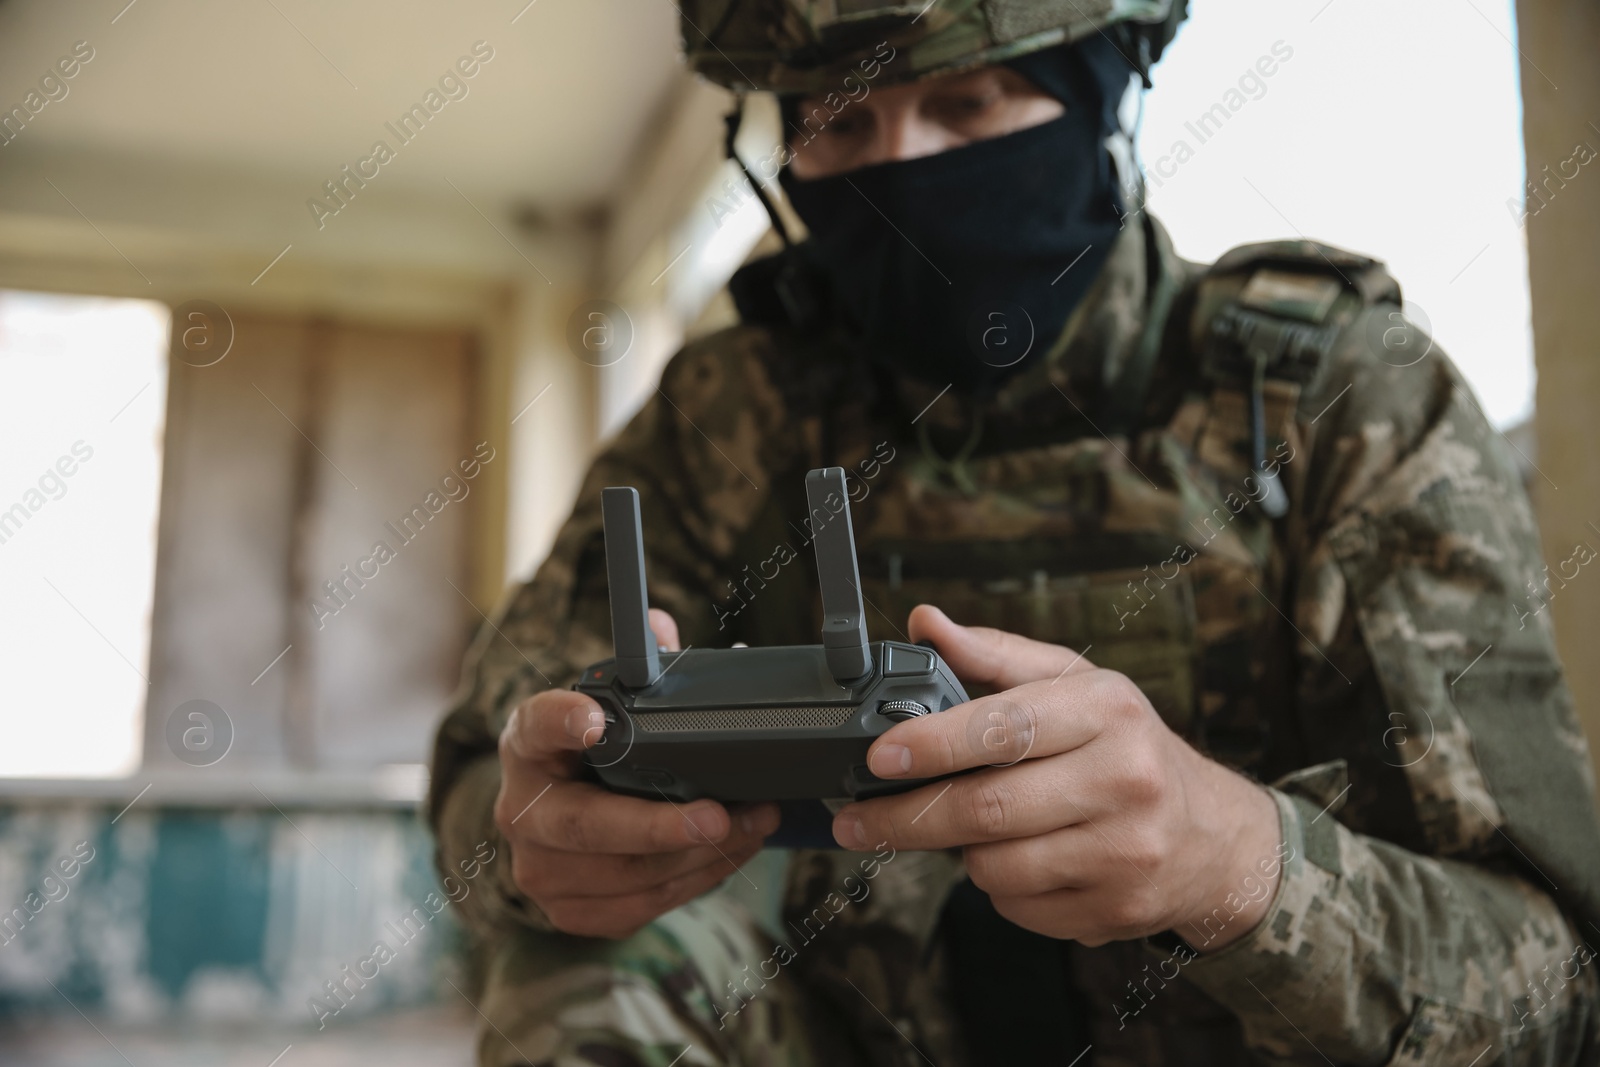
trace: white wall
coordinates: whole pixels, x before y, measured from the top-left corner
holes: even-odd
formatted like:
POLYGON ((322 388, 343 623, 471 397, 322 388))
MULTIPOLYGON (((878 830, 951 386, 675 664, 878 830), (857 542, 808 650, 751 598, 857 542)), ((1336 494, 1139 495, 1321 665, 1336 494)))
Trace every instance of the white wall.
POLYGON ((1492 421, 1503 427, 1526 419, 1532 406, 1533 378, 1525 242, 1506 200, 1524 196, 1520 98, 1512 12, 1504 0, 1196 0, 1190 20, 1153 76, 1155 88, 1147 97, 1141 142, 1151 210, 1169 226, 1181 254, 1208 261, 1237 243, 1303 235, 1382 258, 1402 284, 1410 315, 1432 326, 1437 340, 1466 373, 1492 421), (1220 130, 1203 142, 1188 125, 1217 103, 1235 107, 1220 130), (1275 73, 1250 85, 1255 64, 1279 51, 1275 73), (1174 148, 1182 142, 1194 153, 1180 164, 1174 148), (1228 96, 1246 76, 1246 92, 1228 96))

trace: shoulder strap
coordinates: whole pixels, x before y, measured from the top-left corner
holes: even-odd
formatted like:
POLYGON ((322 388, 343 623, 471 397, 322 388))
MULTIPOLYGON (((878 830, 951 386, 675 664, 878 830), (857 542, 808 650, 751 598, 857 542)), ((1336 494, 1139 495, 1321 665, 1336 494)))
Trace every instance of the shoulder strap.
POLYGON ((1204 375, 1215 382, 1254 377, 1259 374, 1304 385, 1311 382, 1340 332, 1366 306, 1401 300, 1400 288, 1379 260, 1309 240, 1253 243, 1235 248, 1219 259, 1205 274, 1199 284, 1191 335, 1204 375))
POLYGON ((1251 445, 1251 465, 1266 488, 1260 507, 1271 519, 1287 515, 1289 500, 1278 478, 1266 465, 1265 385, 1268 379, 1290 383, 1299 389, 1312 384, 1343 330, 1369 305, 1401 301, 1400 288, 1378 260, 1312 241, 1302 240, 1247 244, 1226 253, 1199 281, 1190 337, 1203 377, 1214 388, 1233 388, 1248 392, 1243 435, 1251 445))

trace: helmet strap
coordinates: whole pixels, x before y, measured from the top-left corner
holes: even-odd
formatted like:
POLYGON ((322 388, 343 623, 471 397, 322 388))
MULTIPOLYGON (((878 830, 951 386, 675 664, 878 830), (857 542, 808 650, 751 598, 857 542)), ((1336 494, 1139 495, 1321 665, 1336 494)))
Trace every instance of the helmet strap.
MULTIPOLYGON (((766 266, 758 271, 755 264, 737 273, 729 285, 741 314, 748 320, 759 312, 746 312, 746 301, 740 299, 740 290, 759 289, 770 293, 776 300, 775 316, 787 327, 803 334, 814 332, 826 323, 824 286, 813 267, 805 262, 800 246, 795 243, 785 222, 765 190, 736 150, 735 141, 742 123, 744 99, 741 95, 726 117, 724 146, 726 157, 736 163, 750 184, 784 246, 782 251, 764 261, 766 266), (741 276, 746 279, 744 285, 739 284, 741 276)), ((757 294, 746 292, 747 299, 757 294)))
POLYGON ((750 184, 786 249, 793 247, 794 243, 787 227, 775 205, 769 198, 765 190, 736 150, 735 141, 742 124, 744 104, 744 97, 740 95, 729 113, 725 117, 725 135, 724 146, 726 157, 735 162, 750 184))

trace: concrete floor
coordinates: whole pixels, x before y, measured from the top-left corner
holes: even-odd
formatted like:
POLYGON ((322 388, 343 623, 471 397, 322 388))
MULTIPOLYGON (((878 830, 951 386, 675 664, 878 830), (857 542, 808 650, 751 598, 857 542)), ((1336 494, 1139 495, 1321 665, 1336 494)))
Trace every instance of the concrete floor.
POLYGON ((23 1067, 317 1067, 371 1067, 472 1067, 475 1015, 465 1006, 458 1009, 433 1007, 358 1020, 322 1031, 281 1027, 188 1029, 119 1027, 96 1021, 101 1033, 81 1017, 63 1018, 42 1026, 0 1030, 0 1065, 23 1067))

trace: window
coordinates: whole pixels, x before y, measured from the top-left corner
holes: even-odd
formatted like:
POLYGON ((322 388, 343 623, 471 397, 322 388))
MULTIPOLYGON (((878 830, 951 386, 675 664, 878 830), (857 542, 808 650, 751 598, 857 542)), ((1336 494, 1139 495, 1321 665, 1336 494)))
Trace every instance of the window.
POLYGON ((233 739, 215 774, 288 771, 366 775, 375 772, 407 796, 417 795, 432 730, 456 683, 463 651, 480 618, 468 597, 474 532, 486 493, 505 461, 472 427, 477 355, 469 336, 456 331, 400 330, 212 310, 221 350, 198 351, 184 343, 195 320, 148 301, 0 291, 0 605, 1 775, 12 777, 108 777, 209 765, 174 750, 168 722, 189 701, 206 701, 225 712, 233 739))
POLYGON ((141 753, 141 718, 149 690, 148 659, 167 380, 168 308, 151 301, 0 291, 0 606, 0 723, 7 741, 0 748, 0 776, 121 776, 138 765, 141 753))
POLYGON ((1202 4, 1154 73, 1139 139, 1152 212, 1169 226, 1180 254, 1209 261, 1238 243, 1303 235, 1384 259, 1403 287, 1409 315, 1425 323, 1467 377, 1492 421, 1504 429, 1531 414, 1534 377, 1525 245, 1519 207, 1525 198, 1516 30, 1510 3, 1481 0, 1449 5, 1384 3, 1380 0, 1326 0, 1290 5, 1270 0, 1202 4))

